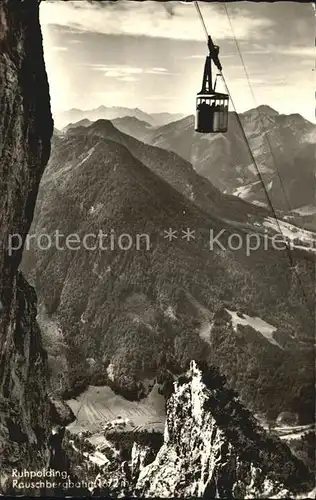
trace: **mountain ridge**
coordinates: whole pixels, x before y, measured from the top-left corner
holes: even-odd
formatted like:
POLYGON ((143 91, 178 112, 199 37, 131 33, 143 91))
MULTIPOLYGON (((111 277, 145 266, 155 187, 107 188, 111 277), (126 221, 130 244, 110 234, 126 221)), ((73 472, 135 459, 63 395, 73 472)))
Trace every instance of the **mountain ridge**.
POLYGON ((145 143, 128 134, 117 129, 111 120, 104 120, 100 119, 87 126, 73 126, 67 130, 67 134, 71 136, 75 136, 79 135, 83 136, 96 134, 101 137, 114 140, 127 147, 134 156, 171 185, 178 191, 183 194, 204 210, 228 218, 239 220, 239 214, 242 221, 250 214, 261 216, 268 215, 268 211, 254 207, 248 203, 230 196, 223 196, 217 188, 210 182, 202 176, 196 173, 191 163, 180 156, 171 151, 167 151, 163 148, 145 143))
MULTIPOLYGON (((311 190, 311 179, 313 175, 314 154, 311 147, 314 143, 315 125, 298 114, 283 115, 271 110, 260 112, 258 107, 240 114, 240 118, 261 175, 269 192, 271 181, 273 186, 272 201, 276 208, 285 211, 297 208, 306 204, 314 204, 314 199, 311 190), (305 151, 306 146, 311 149, 308 157, 305 151), (300 185, 300 190, 294 188, 296 182, 300 185), (303 168, 305 175, 300 175, 303 168), (304 161, 299 159, 304 156, 304 161)), ((207 178, 221 191, 230 194, 242 193, 243 198, 252 202, 260 202, 267 206, 265 191, 259 184, 260 178, 246 144, 235 114, 230 112, 228 130, 227 134, 198 134, 194 132, 194 117, 188 117, 156 129, 149 134, 144 134, 143 141, 175 152, 192 163, 197 172, 207 178), (248 184, 250 189, 246 190, 248 184)))
MULTIPOLYGON (((63 234, 97 234, 100 228, 108 235, 113 229, 116 235, 128 232, 134 241, 129 251, 121 251, 117 245, 110 251, 89 251, 81 246, 77 251, 58 252, 52 245, 48 253, 34 247, 24 254, 24 268, 35 283, 41 302, 45 304, 49 314, 57 314, 66 341, 71 348, 69 385, 73 386, 92 374, 85 359, 95 359, 95 374, 129 397, 135 398, 144 391, 143 381, 157 376, 160 369, 171 364, 178 369, 196 351, 200 357, 215 356, 231 382, 243 387, 243 398, 255 406, 267 406, 267 399, 255 396, 257 389, 253 377, 245 384, 248 374, 243 378, 238 359, 244 363, 248 357, 246 346, 251 346, 255 365, 267 358, 271 361, 262 369, 272 384, 270 372, 276 358, 291 379, 294 375, 292 366, 300 362, 304 352, 296 347, 305 332, 310 332, 309 318, 302 300, 285 252, 277 251, 254 252, 248 257, 244 246, 239 251, 215 249, 211 253, 208 244, 209 232, 225 230, 222 242, 225 246, 232 231, 246 239, 245 234, 219 217, 218 213, 201 209, 134 156, 128 147, 105 136, 105 128, 101 121, 102 134, 73 133, 56 138, 49 165, 42 180, 31 234, 45 233, 52 235, 57 227, 63 234), (283 354, 280 349, 259 338, 253 330, 236 334, 227 315, 222 320, 213 317, 226 300, 228 310, 243 311, 250 316, 257 316, 279 329, 284 327, 280 342, 290 346, 283 354), (205 322, 203 307, 208 311, 208 319, 217 319, 208 339, 203 341, 201 330, 205 322), (151 246, 138 251, 135 245, 135 234, 150 235, 151 246), (194 229, 196 238, 189 242, 180 237, 186 228, 194 229), (170 228, 177 230, 179 237, 169 244, 164 232, 170 228), (162 356, 157 359, 156 353, 158 338, 162 356), (108 380, 107 370, 110 365, 114 380, 108 380), (233 349, 238 355, 234 361, 228 354, 233 349), (250 313, 249 306, 252 302, 255 313, 250 313), (194 297, 199 307, 187 297, 194 297), (296 339, 290 344, 290 334, 296 339)), ((307 287, 312 286, 312 262, 293 254, 307 287)), ((291 382, 294 392, 298 385, 309 383, 310 366, 309 360, 301 379, 291 382)), ((284 409, 296 408, 294 393, 287 392, 282 405, 284 409)), ((106 123, 106 132, 122 135, 112 124, 106 123)), ((278 414, 279 399, 273 398, 273 414, 278 414)), ((164 151, 153 148, 148 150, 154 155, 164 151)), ((154 169, 155 156, 147 159, 154 169)))
POLYGON ((75 108, 60 113, 56 113, 54 118, 57 128, 63 128, 69 124, 85 119, 89 119, 91 121, 95 121, 99 119, 114 119, 127 116, 135 117, 142 121, 148 122, 151 126, 160 126, 164 123, 180 118, 183 114, 175 113, 160 112, 154 113, 147 113, 138 108, 130 108, 117 106, 109 107, 102 105, 97 108, 86 110, 75 108))

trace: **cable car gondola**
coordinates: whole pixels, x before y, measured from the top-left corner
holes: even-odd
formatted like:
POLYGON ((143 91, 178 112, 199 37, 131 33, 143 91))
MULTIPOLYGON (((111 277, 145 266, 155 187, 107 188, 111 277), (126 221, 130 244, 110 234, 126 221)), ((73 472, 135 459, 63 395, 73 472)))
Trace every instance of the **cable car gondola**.
POLYGON ((229 98, 228 94, 216 92, 216 80, 213 88, 212 75, 212 61, 215 64, 219 71, 219 76, 221 76, 222 67, 218 57, 219 47, 214 45, 210 36, 208 36, 208 42, 209 54, 206 58, 201 92, 197 93, 196 102, 196 116, 195 131, 201 133, 226 133, 228 129, 228 110, 229 98))
MULTIPOLYGON (((282 230, 277 213, 270 198, 269 193, 251 148, 241 120, 237 112, 236 107, 230 93, 226 83, 225 78, 222 73, 222 68, 218 57, 219 47, 214 45, 207 31, 206 26, 197 1, 194 1, 195 6, 198 13, 207 38, 210 54, 206 59, 202 86, 202 90, 197 95, 196 132, 208 133, 227 132, 228 126, 228 104, 230 100, 243 137, 247 146, 249 153, 267 198, 268 204, 273 214, 280 233, 282 236, 282 230), (216 81, 214 87, 212 87, 212 70, 211 66, 212 60, 217 67, 223 80, 227 94, 222 94, 216 93, 216 81), (210 107, 203 107, 208 110, 204 115, 202 104, 210 107), (218 115, 214 117, 214 112, 218 105, 217 111, 218 115), (212 112, 212 103, 214 105, 212 112)), ((285 245, 291 266, 295 273, 308 309, 312 319, 314 319, 313 309, 309 305, 309 301, 296 267, 293 262, 290 245, 285 245)), ((276 167, 289 209, 291 208, 288 202, 277 164, 273 155, 270 142, 267 137, 265 128, 259 108, 257 108, 260 119, 265 133, 270 151, 276 167)), ((240 51, 225 2, 224 3, 226 12, 234 37, 248 81, 250 89, 253 93, 250 82, 240 51)))

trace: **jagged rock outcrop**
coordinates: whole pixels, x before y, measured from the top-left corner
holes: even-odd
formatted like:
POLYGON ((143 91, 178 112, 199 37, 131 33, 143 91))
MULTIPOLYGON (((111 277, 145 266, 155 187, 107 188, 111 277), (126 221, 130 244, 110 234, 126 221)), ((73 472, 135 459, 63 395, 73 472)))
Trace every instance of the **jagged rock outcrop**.
POLYGON ((60 399, 55 398, 50 396, 51 414, 51 418, 55 425, 58 426, 65 427, 74 421, 76 417, 71 409, 65 402, 60 399))
POLYGON ((189 371, 176 383, 175 390, 168 403, 164 442, 154 461, 145 467, 140 468, 136 489, 139 496, 152 497, 178 497, 231 498, 286 498, 295 496, 293 489, 300 489, 300 480, 307 485, 311 478, 300 462, 292 456, 289 449, 278 440, 268 437, 263 429, 258 426, 249 412, 241 406, 235 395, 221 385, 221 378, 214 374, 208 377, 192 362, 189 371), (210 379, 214 380, 212 384, 206 384, 210 379))
POLYGON ((132 449, 131 456, 131 464, 132 476, 137 477, 142 469, 149 463, 152 462, 155 457, 151 455, 153 455, 153 451, 150 445, 146 445, 135 442, 132 449))
POLYGON ((42 347, 40 331, 36 321, 36 293, 17 270, 21 260, 23 243, 32 221, 39 183, 50 153, 50 141, 53 129, 50 107, 48 83, 43 56, 42 39, 39 21, 39 0, 12 1, 2 0, 0 4, 0 197, 0 230, 1 234, 0 257, 0 492, 5 489, 12 476, 12 468, 33 470, 48 465, 50 460, 49 439, 51 432, 50 418, 51 408, 47 395, 46 380, 47 372, 45 351, 42 347))
POLYGON ((241 403, 237 393, 226 386, 225 378, 214 369, 202 363, 198 366, 193 360, 187 372, 180 376, 167 403, 167 414, 163 444, 154 450, 150 443, 150 436, 137 442, 136 435, 134 444, 127 450, 125 438, 121 438, 121 451, 125 449, 124 458, 118 456, 106 465, 95 481, 104 487, 95 490, 94 494, 106 495, 109 491, 121 497, 125 495, 141 498, 301 498, 311 492, 314 485, 313 477, 302 462, 293 455, 288 447, 277 438, 267 434, 254 417, 241 403))

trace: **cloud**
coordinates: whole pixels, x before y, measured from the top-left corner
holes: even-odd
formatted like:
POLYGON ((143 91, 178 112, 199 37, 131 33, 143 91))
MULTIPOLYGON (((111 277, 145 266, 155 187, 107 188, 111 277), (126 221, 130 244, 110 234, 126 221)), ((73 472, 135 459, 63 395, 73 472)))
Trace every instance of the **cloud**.
MULTIPOLYGON (((122 97, 122 93, 118 91, 104 91, 102 92, 97 92, 87 93, 86 96, 88 98, 95 98, 100 104, 100 102, 106 105, 113 105, 113 101, 119 101, 122 97)), ((124 96, 128 95, 125 90, 124 92, 124 96)), ((91 109, 91 106, 87 106, 86 109, 91 109)))
POLYGON ((162 101, 160 102, 176 100, 176 98, 175 96, 157 95, 150 95, 145 97, 146 100, 155 101, 162 101))
POLYGON ((64 51, 67 52, 68 50, 68 48, 67 47, 59 46, 53 46, 52 45, 51 50, 56 51, 62 51, 60 52, 64 51))
POLYGON ((83 41, 78 39, 72 39, 68 40, 68 43, 73 44, 79 44, 83 43, 83 41))
POLYGON ((250 50, 246 48, 242 50, 242 53, 253 55, 272 55, 295 56, 306 57, 314 59, 316 54, 316 50, 315 46, 302 45, 300 46, 296 45, 290 46, 278 45, 274 45, 268 44, 263 46, 253 44, 250 50))
POLYGON ((306 46, 302 47, 298 47, 292 46, 294 47, 278 48, 277 51, 278 53, 283 55, 309 57, 314 59, 316 54, 316 50, 315 47, 308 47, 306 46))
MULTIPOLYGON (((68 0, 67 2, 49 1, 44 2, 41 7, 41 24, 53 24, 65 26, 73 30, 116 35, 131 35, 186 40, 205 41, 205 34, 193 4, 184 5, 179 2, 169 2, 165 4, 161 2, 148 1, 144 2, 136 2, 128 0, 121 0, 113 5, 109 2, 99 3, 101 2, 74 1, 68 0)), ((273 26, 274 22, 270 19, 252 15, 250 20, 246 13, 234 9, 233 20, 235 33, 238 39, 244 39, 249 37, 253 39, 260 38, 264 30, 273 26)), ((203 3, 201 9, 207 24, 215 40, 219 39, 232 38, 231 28, 223 7, 215 4, 209 4, 203 3)))
MULTIPOLYGON (((199 59, 197 60, 201 59, 205 60, 206 56, 206 54, 194 54, 192 55, 183 57, 183 59, 199 59)), ((235 54, 220 54, 220 59, 223 59, 235 57, 235 54)))
POLYGON ((160 73, 168 72, 167 71, 167 69, 165 68, 158 67, 156 68, 152 68, 151 72, 160 73))
MULTIPOLYGON (((141 2, 120 0, 116 3, 78 0, 74 2, 46 1, 41 4, 41 22, 43 31, 45 59, 50 83, 53 110, 81 107, 92 108, 105 104, 110 106, 116 104, 144 108, 151 112, 159 110, 190 113, 194 110, 196 92, 200 87, 207 48, 201 24, 193 5, 174 2, 163 3, 148 1, 141 2), (51 47, 68 47, 68 52, 59 51, 51 47)), ((226 4, 256 99, 285 113, 297 110, 310 119, 314 110, 314 83, 312 70, 315 60, 314 37, 314 13, 309 5, 290 2, 238 2, 226 4), (298 87, 300 91, 300 101, 296 100, 298 87)), ((225 77, 238 110, 254 107, 253 98, 222 3, 210 3, 201 2, 200 7, 215 42, 219 42, 221 48, 220 55, 224 68, 225 77)))
POLYGON ((176 15, 174 6, 173 6, 171 2, 169 3, 167 3, 163 4, 163 6, 166 11, 170 17, 172 17, 176 15))
POLYGON ((132 76, 125 76, 120 78, 120 81, 129 82, 135 82, 139 81, 139 79, 132 76))
POLYGON ((131 79, 127 80, 126 78, 134 75, 148 74, 161 75, 165 75, 169 74, 166 68, 156 67, 151 68, 147 68, 135 67, 127 65, 114 65, 94 64, 90 64, 80 64, 77 66, 85 66, 91 70, 103 72, 105 77, 119 78, 123 78, 127 81, 136 81, 131 79))

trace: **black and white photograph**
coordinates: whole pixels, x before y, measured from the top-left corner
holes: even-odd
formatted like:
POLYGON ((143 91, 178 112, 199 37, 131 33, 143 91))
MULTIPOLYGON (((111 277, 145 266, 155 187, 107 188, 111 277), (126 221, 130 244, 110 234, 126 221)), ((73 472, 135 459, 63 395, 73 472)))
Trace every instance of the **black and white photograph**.
POLYGON ((315 2, 111 0, 0 0, 0 497, 195 499, 294 499, 315 498, 315 271, 316 241, 315 2))

